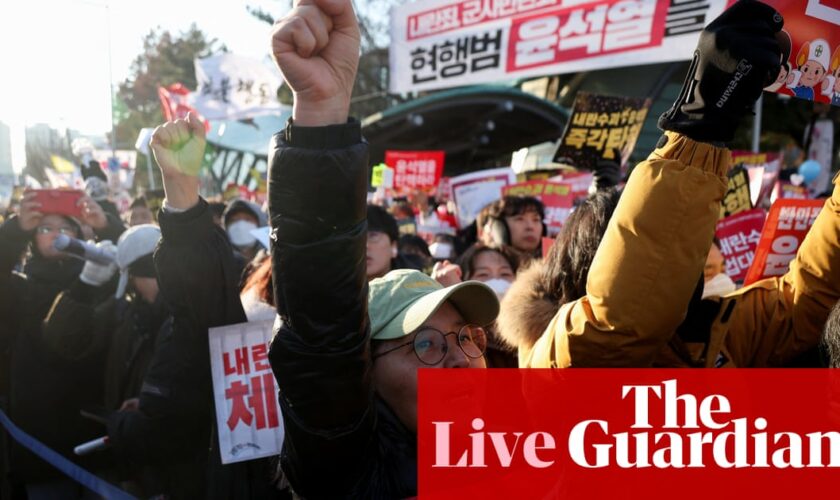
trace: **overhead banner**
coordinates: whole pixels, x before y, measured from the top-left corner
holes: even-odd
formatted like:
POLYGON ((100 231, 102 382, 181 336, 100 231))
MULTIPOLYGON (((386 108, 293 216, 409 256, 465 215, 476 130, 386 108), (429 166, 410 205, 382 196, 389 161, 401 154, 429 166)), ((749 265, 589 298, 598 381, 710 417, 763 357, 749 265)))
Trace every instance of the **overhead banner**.
POLYGON ((744 285, 748 285, 763 278, 782 276, 788 271, 789 264, 793 259, 824 204, 823 200, 780 199, 773 204, 763 229, 753 262, 747 273, 744 285))
POLYGON ((500 168, 475 172, 451 178, 450 183, 454 202, 456 206, 457 221, 461 229, 468 226, 475 220, 479 212, 486 206, 494 201, 500 199, 503 188, 516 182, 514 171, 510 167, 500 168))
POLYGON ((195 69, 198 88, 190 97, 191 103, 207 120, 235 120, 282 112, 282 106, 275 95, 283 82, 282 77, 277 70, 259 60, 228 53, 225 53, 195 60, 195 69))
POLYGON ((445 151, 392 151, 385 151, 385 164, 393 169, 394 173, 393 188, 398 189, 402 188, 409 189, 435 188, 439 183, 443 172, 444 165, 445 151))
POLYGON ((210 354, 220 451, 223 465, 277 455, 281 452, 284 435, 284 429, 277 397, 278 389, 268 359, 268 350, 272 335, 273 321, 265 321, 211 328, 209 332, 210 354))
POLYGON ((697 2, 642 0, 602 1, 554 0, 438 0, 410 3, 393 9, 391 23, 391 92, 407 92, 622 66, 689 59, 697 42, 697 33, 725 8, 725 0, 697 2))
MULTIPOLYGON (((627 66, 689 60, 697 44, 699 32, 735 0, 423 0, 395 7, 391 12, 390 91, 401 93, 627 66)), ((793 41, 789 64, 767 90, 840 105, 840 84, 831 54, 840 44, 840 7, 835 0, 767 0, 785 17, 785 28, 793 41)))
POLYGON ((720 245, 719 249, 725 260, 725 272, 733 281, 742 282, 746 276, 747 271, 753 262, 756 248, 760 239, 766 216, 765 211, 761 209, 753 209, 726 218, 718 222, 715 234, 720 245))
POLYGON ((570 164, 577 168, 590 170, 595 169, 599 161, 612 161, 622 166, 629 158, 634 148, 651 105, 651 99, 607 96, 579 92, 576 97, 572 115, 558 144, 554 159, 558 163, 570 164))
POLYGON ((540 180, 514 184, 503 188, 502 192, 503 196, 529 196, 537 198, 543 203, 545 210, 545 223, 549 228, 560 229, 570 214, 574 205, 575 196, 571 185, 567 183, 558 183, 540 180))

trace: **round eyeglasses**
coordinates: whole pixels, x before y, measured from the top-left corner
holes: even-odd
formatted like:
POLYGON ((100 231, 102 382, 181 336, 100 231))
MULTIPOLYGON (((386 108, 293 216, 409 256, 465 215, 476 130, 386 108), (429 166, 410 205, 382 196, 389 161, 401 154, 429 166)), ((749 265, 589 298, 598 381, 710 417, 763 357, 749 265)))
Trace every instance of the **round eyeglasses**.
POLYGON ((460 328, 458 332, 451 332, 445 333, 430 327, 423 327, 415 332, 413 340, 374 355, 373 360, 407 346, 412 346, 417 358, 424 364, 432 366, 440 363, 446 356, 449 348, 447 340, 449 335, 456 335, 459 347, 466 356, 472 359, 477 359, 482 357, 486 351, 487 343, 487 334, 484 328, 477 325, 468 324, 460 328))
POLYGON ((66 235, 71 236, 75 236, 77 232, 73 228, 65 226, 59 227, 54 227, 44 225, 36 227, 36 234, 49 234, 55 232, 66 235))

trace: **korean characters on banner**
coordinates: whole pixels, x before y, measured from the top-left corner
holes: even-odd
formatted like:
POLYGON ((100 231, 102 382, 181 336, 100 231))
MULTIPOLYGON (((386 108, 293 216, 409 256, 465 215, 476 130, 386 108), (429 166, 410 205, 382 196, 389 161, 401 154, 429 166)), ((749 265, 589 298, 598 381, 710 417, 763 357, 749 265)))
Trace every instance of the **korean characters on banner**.
POLYGON ((229 53, 225 53, 195 60, 195 70, 199 88, 190 96, 193 106, 206 118, 212 120, 235 120, 270 114, 276 114, 283 110, 276 96, 278 88, 283 84, 282 77, 276 69, 258 60, 229 53))
POLYGON ((283 423, 277 398, 278 390, 268 359, 268 348, 272 335, 272 321, 247 323, 209 329, 209 337, 213 386, 222 463, 226 464, 245 461, 280 454, 284 436, 283 423))
MULTIPOLYGON (((785 24, 783 32, 790 38, 790 53, 774 83, 769 86, 765 90, 812 101, 840 106, 840 3, 833 0, 764 0, 770 5, 777 9, 784 17, 785 24)), ((730 5, 735 1, 729 0, 730 5)))
POLYGON ((752 209, 752 202, 750 194, 750 180, 747 170, 742 166, 738 166, 729 171, 728 182, 728 187, 721 204, 721 208, 720 217, 723 218, 752 209))
POLYGON ((765 221, 766 215, 763 209, 753 209, 730 216, 718 222, 715 233, 720 245, 720 250, 725 260, 725 272, 734 282, 743 282, 747 272, 752 263, 765 221))
POLYGON ((453 200, 456 206, 456 219, 460 228, 464 228, 470 225, 476 218, 479 212, 487 205, 499 199, 504 188, 515 183, 516 179, 514 171, 507 167, 469 173, 451 178, 450 182, 453 200))
POLYGON ((691 59, 699 31, 726 8, 726 0, 455 0, 425 0, 407 3, 393 9, 391 15, 390 90, 395 93, 411 92, 529 77, 633 65, 691 59))
POLYGON ((443 172, 445 155, 444 151, 389 151, 385 151, 385 164, 394 170, 393 188, 398 190, 403 189, 428 189, 437 187, 440 181, 443 172))
POLYGON ((776 201, 771 208, 769 215, 765 223, 753 262, 747 273, 744 284, 748 285, 763 278, 782 276, 788 271, 789 264, 795 257, 800 246, 823 206, 824 200, 812 200, 782 199, 776 201))
POLYGON ((529 196, 537 198, 542 202, 545 208, 545 223, 553 233, 557 233, 571 213, 575 198, 571 185, 546 181, 531 181, 508 186, 502 189, 503 196, 529 196))
POLYGON ((555 162, 569 164, 580 169, 594 169, 599 161, 610 160, 622 165, 626 162, 634 148, 651 105, 650 99, 604 96, 580 92, 576 97, 572 115, 560 140, 555 155, 555 162))

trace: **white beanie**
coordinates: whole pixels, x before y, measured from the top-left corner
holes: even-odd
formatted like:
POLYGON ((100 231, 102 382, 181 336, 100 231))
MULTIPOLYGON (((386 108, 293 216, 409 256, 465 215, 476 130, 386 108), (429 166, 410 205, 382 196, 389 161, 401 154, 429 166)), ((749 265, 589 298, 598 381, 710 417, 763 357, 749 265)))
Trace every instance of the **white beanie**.
POLYGON ((157 226, 150 224, 144 224, 132 227, 123 233, 119 239, 117 246, 117 251, 116 262, 120 271, 120 277, 116 295, 117 298, 121 298, 125 293, 128 283, 128 267, 140 258, 153 253, 161 235, 161 231, 157 226))

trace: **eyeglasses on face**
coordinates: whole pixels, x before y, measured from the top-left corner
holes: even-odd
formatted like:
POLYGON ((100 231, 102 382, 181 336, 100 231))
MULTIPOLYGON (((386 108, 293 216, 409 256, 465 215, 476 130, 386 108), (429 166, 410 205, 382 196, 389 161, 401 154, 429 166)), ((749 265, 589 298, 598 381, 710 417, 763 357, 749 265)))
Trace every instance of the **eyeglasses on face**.
POLYGON ((41 225, 36 228, 36 233, 44 235, 56 232, 69 236, 75 236, 76 232, 74 228, 68 226, 54 227, 45 225, 41 225))
POLYGON ((412 346, 415 354, 421 363, 431 366, 439 364, 446 356, 449 348, 447 338, 452 335, 456 335, 459 347, 466 356, 472 359, 477 359, 482 357, 486 351, 487 343, 487 333, 483 327, 471 324, 467 324, 460 328, 458 332, 451 332, 445 333, 430 327, 422 327, 415 332, 413 340, 373 355, 374 360, 387 354, 408 346, 412 346))

